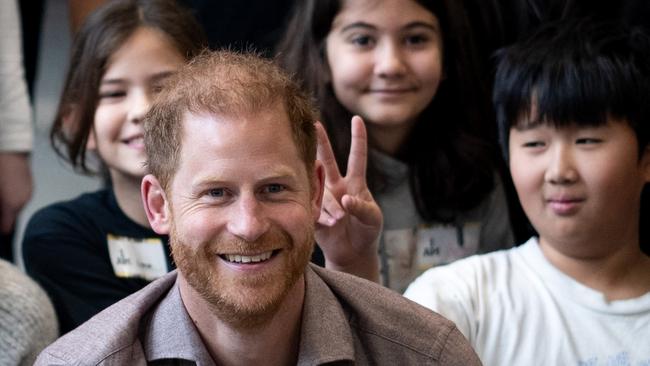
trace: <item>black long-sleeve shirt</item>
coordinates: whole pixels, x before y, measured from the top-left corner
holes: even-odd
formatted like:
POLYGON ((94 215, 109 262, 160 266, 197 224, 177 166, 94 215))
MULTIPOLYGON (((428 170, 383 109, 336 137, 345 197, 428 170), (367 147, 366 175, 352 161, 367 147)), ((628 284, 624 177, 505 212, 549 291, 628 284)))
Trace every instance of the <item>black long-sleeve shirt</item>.
POLYGON ((31 218, 26 229, 23 244, 23 253, 26 270, 46 291, 54 304, 59 321, 62 334, 74 328, 105 308, 146 286, 152 280, 141 278, 142 273, 125 272, 120 263, 134 261, 133 253, 129 254, 129 248, 146 242, 149 249, 158 254, 153 256, 166 273, 175 268, 170 255, 167 237, 159 235, 149 228, 141 226, 127 217, 119 207, 112 190, 101 190, 96 192, 84 194, 70 201, 56 203, 40 210, 31 218), (122 243, 117 247, 126 249, 124 254, 113 244, 113 261, 109 252, 109 241, 122 243))

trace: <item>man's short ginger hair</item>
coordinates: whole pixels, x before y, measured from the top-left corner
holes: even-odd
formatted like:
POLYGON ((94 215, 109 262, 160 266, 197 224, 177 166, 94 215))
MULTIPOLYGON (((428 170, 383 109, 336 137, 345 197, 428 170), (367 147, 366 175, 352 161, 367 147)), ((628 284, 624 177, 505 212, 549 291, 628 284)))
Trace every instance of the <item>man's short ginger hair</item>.
POLYGON ((314 123, 317 117, 317 112, 311 99, 295 82, 272 61, 253 54, 239 53, 225 50, 215 51, 206 50, 178 71, 168 82, 163 90, 157 97, 152 107, 144 119, 144 138, 149 172, 157 177, 164 190, 168 189, 178 167, 182 145, 183 132, 183 119, 187 113, 198 114, 205 113, 224 116, 248 115, 263 112, 274 108, 282 102, 291 126, 293 140, 308 172, 313 168, 316 157, 316 134, 314 123))

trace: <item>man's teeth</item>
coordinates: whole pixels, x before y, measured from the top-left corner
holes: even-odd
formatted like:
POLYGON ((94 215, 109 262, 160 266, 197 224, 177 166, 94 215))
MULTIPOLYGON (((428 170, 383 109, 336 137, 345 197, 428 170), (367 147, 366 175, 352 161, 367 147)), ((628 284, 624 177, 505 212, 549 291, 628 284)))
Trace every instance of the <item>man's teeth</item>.
POLYGON ((239 263, 256 263, 264 261, 269 259, 272 255, 272 251, 253 256, 233 255, 227 254, 223 256, 230 262, 239 263))

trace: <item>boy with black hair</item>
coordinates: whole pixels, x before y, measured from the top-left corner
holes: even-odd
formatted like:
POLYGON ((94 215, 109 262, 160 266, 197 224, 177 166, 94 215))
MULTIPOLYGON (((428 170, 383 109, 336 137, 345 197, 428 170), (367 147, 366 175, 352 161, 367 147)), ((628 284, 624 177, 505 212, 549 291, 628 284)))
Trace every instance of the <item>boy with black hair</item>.
POLYGON ((444 267, 431 269, 411 284, 405 295, 453 320, 468 339, 485 365, 650 365, 650 258, 647 254, 648 237, 642 231, 649 223, 641 223, 642 211, 649 209, 641 200, 650 180, 650 149, 648 145, 650 116, 650 38, 643 32, 618 25, 582 20, 551 24, 543 27, 527 40, 499 52, 494 98, 502 142, 516 189, 525 212, 540 235, 513 249, 468 258, 444 267))

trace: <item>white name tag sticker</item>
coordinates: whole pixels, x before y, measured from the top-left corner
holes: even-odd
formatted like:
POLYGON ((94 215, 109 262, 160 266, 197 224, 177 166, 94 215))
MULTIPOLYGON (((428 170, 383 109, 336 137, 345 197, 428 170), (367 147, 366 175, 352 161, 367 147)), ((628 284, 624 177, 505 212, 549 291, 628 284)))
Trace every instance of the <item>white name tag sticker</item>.
POLYGON ((419 228, 417 235, 417 251, 416 258, 418 270, 422 272, 432 267, 447 264, 454 261, 477 253, 479 248, 480 223, 475 222, 465 223, 462 228, 452 225, 438 225, 419 228))
POLYGON ((111 235, 109 234, 107 239, 110 257, 114 272, 117 277, 126 278, 138 277, 147 280, 153 280, 165 275, 168 271, 166 257, 162 240, 158 238, 136 239, 111 235))
POLYGON ((428 269, 437 266, 449 263, 454 261, 477 253, 479 249, 480 223, 476 222, 466 222, 461 226, 440 224, 432 225, 422 225, 416 228, 385 230, 382 234, 382 239, 386 255, 386 261, 381 263, 389 269, 381 268, 382 283, 393 289, 403 292, 414 279, 428 269))

